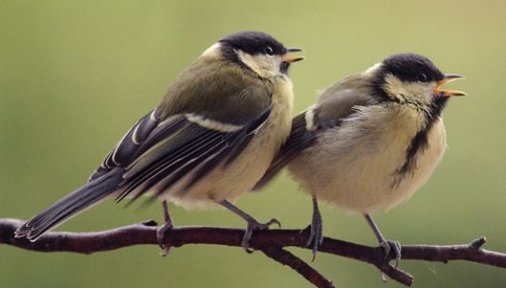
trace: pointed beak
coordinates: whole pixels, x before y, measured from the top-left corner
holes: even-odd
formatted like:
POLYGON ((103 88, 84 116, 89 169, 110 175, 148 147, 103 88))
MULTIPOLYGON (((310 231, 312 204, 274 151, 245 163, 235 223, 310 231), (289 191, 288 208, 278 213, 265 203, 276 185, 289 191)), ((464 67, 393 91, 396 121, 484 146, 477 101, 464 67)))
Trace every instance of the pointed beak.
POLYGON ((464 96, 468 95, 465 92, 456 90, 442 90, 440 89, 442 85, 456 80, 464 78, 464 76, 457 74, 445 74, 445 76, 443 80, 439 81, 435 89, 435 92, 441 95, 446 97, 459 96, 464 96))
POLYGON ((302 56, 296 55, 297 52, 303 52, 303 49, 299 48, 287 48, 287 52, 282 56, 282 62, 290 63, 300 61, 304 59, 306 59, 302 56))

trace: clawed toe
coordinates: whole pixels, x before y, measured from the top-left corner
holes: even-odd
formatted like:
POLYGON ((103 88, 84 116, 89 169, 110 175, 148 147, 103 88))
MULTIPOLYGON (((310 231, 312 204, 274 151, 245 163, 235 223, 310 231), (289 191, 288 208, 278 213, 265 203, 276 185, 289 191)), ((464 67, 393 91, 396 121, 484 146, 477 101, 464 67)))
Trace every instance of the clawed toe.
POLYGON ((369 225, 370 226, 384 251, 384 258, 385 260, 389 259, 390 254, 393 249, 395 256, 394 261, 395 259, 395 263, 394 267, 397 267, 399 262, 401 258, 401 252, 402 248, 400 242, 398 241, 386 240, 376 224, 372 218, 369 214, 364 214, 365 217, 369 225))
POLYGON ((242 240, 241 244, 245 251, 249 253, 253 252, 253 249, 250 249, 249 243, 252 236, 254 230, 263 230, 268 229, 271 225, 275 224, 281 228, 281 224, 278 220, 274 218, 269 221, 265 223, 260 223, 254 219, 254 218, 231 203, 225 199, 218 203, 232 212, 239 216, 247 222, 247 227, 242 240))
POLYGON ((170 250, 170 246, 166 245, 165 242, 165 236, 167 232, 173 228, 173 225, 167 225, 167 223, 165 223, 165 224, 157 228, 157 240, 158 244, 162 250, 160 254, 164 257, 168 255, 170 250))
POLYGON ((278 226, 278 228, 281 228, 282 226, 280 222, 275 218, 273 218, 267 222, 262 224, 263 223, 258 223, 262 227, 256 230, 264 230, 270 228, 270 226, 274 225, 274 224, 278 226))
POLYGON ((321 225, 311 225, 310 228, 310 234, 306 242, 306 247, 312 247, 312 253, 313 255, 312 262, 314 261, 319 248, 323 241, 323 230, 321 225))
POLYGON ((281 223, 276 219, 274 218, 269 221, 265 223, 260 223, 255 220, 249 221, 244 235, 242 241, 242 246, 245 251, 249 253, 253 253, 253 249, 251 249, 249 243, 253 233, 253 231, 258 230, 265 230, 267 229, 274 224, 281 228, 281 223))
POLYGON ((401 255, 402 247, 399 241, 397 241, 387 240, 380 243, 380 246, 384 249, 385 259, 389 259, 388 258, 390 254, 392 250, 393 251, 395 255, 395 259, 394 257, 395 262, 394 267, 397 268, 398 264, 399 263, 401 259, 401 255))

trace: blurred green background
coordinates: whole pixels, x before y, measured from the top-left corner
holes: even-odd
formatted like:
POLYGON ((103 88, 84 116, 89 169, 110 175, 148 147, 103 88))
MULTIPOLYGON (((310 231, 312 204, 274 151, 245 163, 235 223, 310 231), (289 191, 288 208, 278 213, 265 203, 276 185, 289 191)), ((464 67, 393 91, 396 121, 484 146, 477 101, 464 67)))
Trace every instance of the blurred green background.
MULTIPOLYGON (((0 217, 28 218, 83 183, 108 151, 137 119, 157 104, 171 80, 206 48, 226 34, 248 29, 268 32, 290 46, 304 47, 306 61, 295 64, 292 70, 296 96, 295 111, 300 111, 315 101, 317 92, 347 74, 365 69, 391 53, 410 51, 428 55, 443 71, 464 74, 466 79, 451 86, 468 92, 469 96, 452 100, 445 113, 449 147, 444 160, 428 183, 407 203, 387 213, 375 215, 377 222, 388 237, 406 244, 443 244, 464 243, 484 234, 489 240, 486 248, 506 252, 506 149, 505 114, 506 44, 506 1, 496 1, 271 1, 2 1, 0 9, 0 217)), ((64 253, 46 254, 25 251, 6 246, 0 247, 0 286, 8 287, 311 287, 299 275, 256 252, 249 256, 240 249, 198 245, 172 250, 170 257, 162 258, 156 246, 137 247, 87 256, 64 253)), ((306 227, 311 219, 310 199, 284 173, 262 193, 245 195, 238 205, 262 221, 276 216, 286 228, 306 227)), ((448 265, 406 260, 400 266, 414 274, 416 287, 505 287, 506 270, 464 262, 452 262, 448 265)), ((108 201, 63 225, 60 230, 85 231, 105 229, 153 218, 161 220, 158 204, 146 210, 125 209, 108 201)), ((347 259, 319 254, 314 266, 334 281, 337 287, 399 287, 393 280, 385 284, 372 266, 347 259)), ((327 206, 322 206, 326 235, 375 246, 375 239, 362 217, 347 214, 327 206)), ((177 224, 244 226, 240 219, 223 210, 189 212, 173 207, 172 212, 177 224)), ((310 253, 293 250, 306 260, 310 260, 310 253)))

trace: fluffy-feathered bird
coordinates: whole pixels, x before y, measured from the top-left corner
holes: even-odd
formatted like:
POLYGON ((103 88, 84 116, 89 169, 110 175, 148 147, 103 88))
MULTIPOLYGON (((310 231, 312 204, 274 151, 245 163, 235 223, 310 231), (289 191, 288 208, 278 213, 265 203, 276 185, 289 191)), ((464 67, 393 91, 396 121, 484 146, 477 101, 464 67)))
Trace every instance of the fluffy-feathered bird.
POLYGON ((319 199, 351 212, 363 214, 388 255, 392 247, 400 260, 400 243, 385 239, 372 219, 370 215, 378 210, 387 210, 410 198, 419 187, 426 182, 443 156, 446 146, 445 130, 441 115, 450 97, 464 95, 462 91, 442 90, 441 85, 452 80, 459 79, 460 75, 444 74, 426 57, 410 53, 393 55, 365 71, 349 76, 335 83, 320 96, 318 103, 308 108, 293 119, 291 134, 261 181, 255 187, 260 189, 286 165, 293 176, 313 198, 313 217, 308 245, 312 245, 315 254, 322 239, 322 221, 318 206, 319 199))
POLYGON ((118 202, 127 197, 132 201, 146 194, 163 200, 166 222, 158 231, 159 242, 163 243, 163 234, 173 226, 167 207, 167 199, 188 208, 219 204, 237 214, 247 221, 248 225, 242 244, 247 249, 252 230, 265 228, 278 221, 274 219, 263 225, 231 203, 243 193, 249 191, 262 176, 290 132, 293 99, 292 84, 287 72, 291 63, 304 59, 293 54, 302 50, 297 48, 287 48, 271 36, 261 32, 246 31, 227 36, 209 48, 193 63, 180 74, 168 89, 160 104, 142 118, 129 130, 90 178, 88 183, 71 193, 28 221, 16 231, 16 237, 25 237, 33 241, 57 225, 109 196, 114 196, 118 202))

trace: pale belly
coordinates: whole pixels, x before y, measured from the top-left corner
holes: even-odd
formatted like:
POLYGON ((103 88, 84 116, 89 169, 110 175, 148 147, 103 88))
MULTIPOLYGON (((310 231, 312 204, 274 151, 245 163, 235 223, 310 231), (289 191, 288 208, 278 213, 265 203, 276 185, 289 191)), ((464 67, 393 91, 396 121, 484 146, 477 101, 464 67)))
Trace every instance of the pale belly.
POLYGON ((445 132, 442 120, 438 119, 428 134, 428 146, 423 150, 418 152, 413 170, 400 177, 396 171, 404 162, 406 158, 406 152, 412 138, 416 133, 416 121, 412 127, 403 127, 403 122, 395 123, 400 126, 395 129, 371 129, 377 132, 363 137, 364 130, 353 127, 328 132, 319 139, 318 149, 308 149, 289 165, 289 169, 296 180, 300 182, 307 192, 322 200, 351 212, 360 213, 372 213, 379 210, 387 210, 410 198, 418 188, 425 183, 443 156, 446 145, 445 132))
MULTIPOLYGON (((200 208, 207 208, 225 199, 231 202, 233 202, 244 193, 250 190, 254 185, 263 175, 269 166, 276 152, 282 144, 280 140, 271 139, 267 136, 258 135, 248 146, 238 158, 228 165, 224 167, 219 167, 187 190, 182 189, 185 183, 184 178, 163 196, 172 202, 182 206, 187 209, 200 208)), ((266 130, 261 133, 266 133, 266 130)))

